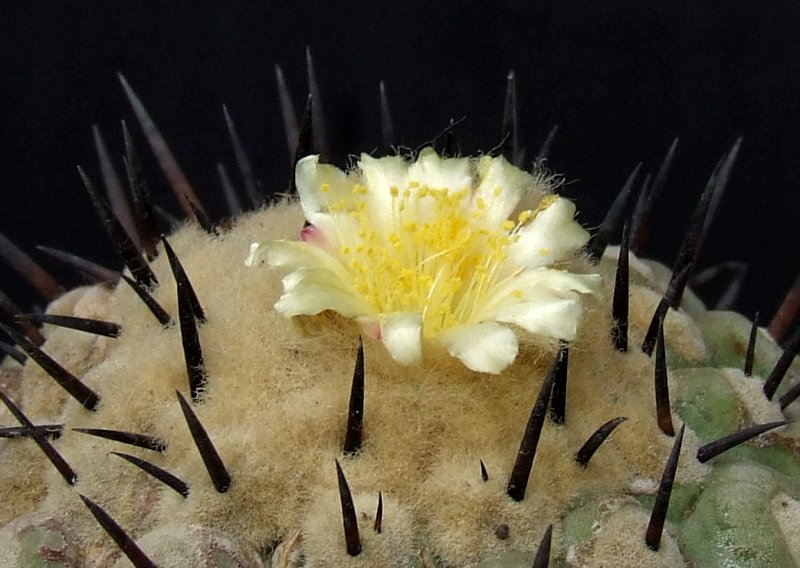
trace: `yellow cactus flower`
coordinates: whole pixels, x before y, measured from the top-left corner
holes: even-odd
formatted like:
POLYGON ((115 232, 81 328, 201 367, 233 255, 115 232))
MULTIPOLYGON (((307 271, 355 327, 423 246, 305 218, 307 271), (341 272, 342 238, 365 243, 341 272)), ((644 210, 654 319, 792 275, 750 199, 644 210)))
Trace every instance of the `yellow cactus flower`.
POLYGON ((362 153, 356 168, 346 173, 312 155, 299 161, 296 171, 296 184, 307 223, 298 242, 280 241, 253 244, 247 262, 251 266, 266 249, 268 264, 292 270, 283 280, 284 292, 274 308, 286 316, 315 315, 329 309, 361 323, 365 332, 382 341, 394 359, 404 364, 419 363, 427 346, 439 344, 475 372, 498 373, 514 361, 518 352, 518 332, 568 341, 574 338, 583 312, 580 295, 599 291, 599 275, 570 273, 565 268, 588 239, 588 233, 574 220, 575 204, 552 193, 552 185, 544 175, 532 175, 511 165, 502 157, 444 158, 431 149, 424 149, 413 162, 398 156, 375 158, 362 153))

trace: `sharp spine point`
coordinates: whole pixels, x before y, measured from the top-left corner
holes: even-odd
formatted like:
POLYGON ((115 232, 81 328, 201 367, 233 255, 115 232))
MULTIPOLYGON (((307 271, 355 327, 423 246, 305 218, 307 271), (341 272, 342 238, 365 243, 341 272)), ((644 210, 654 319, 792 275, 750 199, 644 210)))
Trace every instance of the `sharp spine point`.
POLYGON ((381 129, 382 135, 382 154, 387 155, 391 153, 393 147, 396 143, 394 129, 384 81, 382 79, 379 84, 380 104, 381 129))
POLYGON ((613 346, 618 352, 628 352, 629 291, 629 239, 628 226, 626 222, 623 227, 621 242, 615 277, 615 284, 612 303, 612 328, 611 333, 613 346))
POLYGON ((205 316, 181 264, 165 237, 161 237, 164 245, 176 283, 178 299, 179 322, 183 349, 192 401, 197 404, 202 391, 206 385, 206 380, 203 355, 198 332, 196 318, 203 322, 205 321, 205 316))
POLYGON ((501 154, 511 164, 517 166, 519 165, 517 161, 519 152, 518 135, 518 123, 516 93, 516 85, 515 72, 511 69, 507 75, 507 81, 504 105, 502 128, 501 154))
POLYGON ((297 121, 297 117, 288 88, 285 81, 283 72, 281 66, 276 64, 275 67, 275 72, 282 117, 289 155, 290 164, 295 156, 295 151, 299 135, 299 131, 297 121))
POLYGON ((632 243, 631 247, 637 255, 642 255, 650 240, 652 224, 652 217, 656 209, 662 193, 666 185, 666 181, 670 171, 676 152, 678 141, 675 137, 650 187, 646 197, 646 201, 642 204, 641 215, 636 226, 636 230, 632 235, 632 243))
POLYGON ((119 279, 119 273, 76 255, 54 248, 41 245, 37 245, 36 248, 53 258, 82 273, 94 283, 110 283, 115 284, 119 279))
POLYGON ((115 542, 121 550, 136 568, 159 568, 141 549, 136 543, 112 517, 101 507, 80 493, 79 496, 98 522, 106 532, 115 542))
POLYGON ((363 340, 359 337, 359 343, 353 376, 349 405, 346 431, 343 449, 344 454, 349 455, 355 455, 360 451, 362 443, 364 403, 364 384, 365 374, 363 340))
POLYGON ((549 159, 552 149, 553 142, 557 134, 559 128, 559 124, 555 124, 548 133, 539 150, 535 158, 535 162, 540 163, 549 159))
POLYGON ((118 252, 136 280, 147 287, 159 284, 154 273, 140 254, 138 248, 113 214, 108 204, 100 194, 92 181, 83 169, 79 165, 78 170, 83 180, 84 185, 104 226, 107 233, 115 245, 118 252))
POLYGON ((479 459, 480 465, 481 478, 485 483, 489 478, 488 471, 482 459, 480 461, 479 459))
POLYGON ((361 543, 358 526, 356 513, 350 489, 343 471, 338 460, 335 460, 337 479, 342 512, 344 533, 347 553, 351 556, 358 556, 361 551, 361 543))
POLYGON ((0 328, 34 361, 67 392, 88 410, 95 410, 100 400, 99 396, 22 334, 4 324, 0 324, 0 328))
POLYGON ((135 223, 139 233, 142 247, 149 259, 155 258, 158 253, 156 245, 161 232, 139 157, 133 139, 126 122, 121 120, 125 148, 124 165, 133 200, 133 211, 135 223))
POLYGON ((627 417, 621 416, 610 420, 605 423, 592 434, 578 451, 575 456, 575 461, 582 467, 586 467, 593 456, 602 444, 608 437, 619 425, 628 420, 627 417))
POLYGON ((4 392, 0 391, 0 399, 28 433, 28 437, 32 438, 39 447, 68 484, 73 485, 77 482, 78 476, 71 467, 55 449, 42 433, 27 417, 23 412, 4 392))
POLYGON ((208 216, 198 205, 198 204, 191 200, 187 196, 187 200, 194 214, 194 218, 202 229, 209 235, 217 235, 216 229, 208 216))
POLYGON ((135 465, 156 479, 180 494, 185 498, 188 497, 190 490, 189 485, 176 476, 165 470, 145 460, 129 454, 118 452, 109 452, 135 465))
POLYGON ((122 332, 122 327, 116 323, 86 318, 48 314, 40 314, 29 313, 25 314, 17 314, 14 319, 40 324, 42 323, 76 330, 88 333, 112 338, 116 338, 120 336, 122 332))
POLYGON ((172 324, 172 319, 169 315, 152 296, 145 287, 123 274, 120 276, 133 290, 145 304, 162 326, 166 327, 172 324))
POLYGON ((754 364, 755 352, 760 316, 760 312, 756 312, 754 316, 748 340, 748 344, 746 352, 743 372, 745 376, 750 377, 752 374, 754 364))
POLYGON ((328 144, 328 139, 320 93, 319 84, 317 79, 310 47, 306 46, 306 53, 307 73, 309 92, 315 101, 312 109, 314 126, 313 130, 314 138, 314 146, 320 154, 322 158, 329 159, 330 155, 328 144))
POLYGON ((799 326, 783 350, 781 355, 765 381, 763 386, 763 390, 768 400, 772 400, 773 397, 791 364, 800 349, 800 328, 799 326))
MULTIPOLYGON (((41 435, 52 440, 60 438, 63 432, 64 426, 63 424, 52 424, 50 425, 39 425, 34 427, 41 435)), ((0 438, 6 438, 11 439, 23 437, 31 437, 29 428, 22 426, 24 427, 6 427, 0 428, 0 438)))
POLYGON ((315 126, 313 120, 313 107, 314 103, 312 95, 309 95, 305 107, 294 153, 293 163, 289 185, 289 195, 297 195, 297 189, 294 172, 299 161, 303 158, 314 153, 315 148, 314 143, 314 130, 315 126))
POLYGON ((126 199, 123 188, 118 175, 110 157, 108 149, 97 124, 91 126, 103 185, 106 190, 107 200, 115 217, 135 244, 137 250, 141 250, 141 239, 131 211, 126 199))
POLYGON ((184 416, 191 433, 192 437, 204 463, 215 488, 219 493, 223 493, 227 492, 231 484, 231 478, 223 462, 205 429, 192 409, 190 405, 179 391, 176 391, 177 396, 184 416))
POLYGON ((90 435, 158 452, 164 452, 168 445, 162 440, 153 436, 142 434, 107 429, 85 428, 72 428, 73 431, 90 435))
POLYGON ((565 341, 561 346, 557 355, 557 368, 552 390, 550 405, 550 413, 552 421, 556 424, 563 425, 566 420, 566 406, 567 384, 569 361, 569 345, 565 341))
POLYGON ((162 236, 162 241, 170 263, 171 268, 177 284, 183 285, 191 302, 193 315, 202 323, 206 323, 207 319, 205 313, 192 286, 180 261, 172 248, 169 244, 165 237, 162 236))
POLYGON ((553 384, 558 371, 560 354, 556 354, 548 372, 541 386, 539 394, 530 414, 507 487, 507 494, 516 501, 522 501, 524 498, 540 436, 543 428, 547 412, 547 407, 553 388, 553 384))
POLYGON ((229 215, 232 217, 237 217, 242 213, 243 208, 229 175, 225 167, 221 162, 216 165, 218 175, 227 206, 229 215))
POLYGON ((60 296, 65 292, 65 288, 60 284, 43 268, 5 236, 0 233, 0 256, 35 289, 40 296, 48 302, 60 296))
POLYGON ((708 443, 700 447, 697 452, 697 459, 700 463, 704 463, 732 448, 768 431, 787 424, 787 421, 775 421, 746 428, 708 443))
POLYGON ((663 318, 660 318, 657 336, 656 349, 654 378, 655 388, 655 399, 657 419, 659 429, 665 434, 669 436, 674 436, 675 432, 672 420, 667 370, 663 323, 663 318))
POLYGON ((630 218, 631 200, 636 180, 642 165, 640 161, 629 176, 610 207, 598 231, 592 238, 586 252, 592 261, 597 262, 601 259, 606 248, 611 241, 617 234, 625 219, 630 218))
POLYGON ((223 111, 229 135, 234 152, 234 157, 245 188, 245 192, 251 202, 253 208, 257 208, 261 206, 264 200, 263 196, 260 191, 253 172, 252 164, 246 152, 239 136, 234 122, 226 106, 223 104, 223 111))
POLYGON ((383 503, 382 492, 379 491, 378 503, 377 506, 374 524, 373 527, 374 532, 380 534, 382 529, 383 503))
POLYGON ((682 425, 676 438, 664 469, 646 533, 645 538, 645 543, 647 547, 654 551, 658 551, 665 522, 666 516, 676 472, 685 429, 685 424, 682 425))
POLYGON ((544 534, 536 554, 532 568, 548 568, 549 564, 552 536, 553 525, 549 524, 544 534))
POLYGON ((647 173, 644 178, 637 193, 637 197, 633 205, 630 222, 630 246, 632 251, 637 255, 641 254, 637 237, 640 233, 648 230, 643 228, 646 221, 645 216, 652 190, 652 178, 651 174, 647 173))
POLYGON ((155 156, 186 216, 192 218, 193 212, 185 196, 187 196, 198 205, 200 209, 205 210, 160 132, 139 98, 130 86, 122 74, 118 74, 119 79, 136 117, 155 156))

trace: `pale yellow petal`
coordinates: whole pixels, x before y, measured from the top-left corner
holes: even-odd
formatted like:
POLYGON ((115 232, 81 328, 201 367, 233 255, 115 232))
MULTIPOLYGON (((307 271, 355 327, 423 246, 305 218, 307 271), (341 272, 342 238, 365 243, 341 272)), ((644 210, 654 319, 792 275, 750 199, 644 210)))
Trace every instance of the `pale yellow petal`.
POLYGON ((498 374, 515 360, 518 350, 518 343, 515 333, 510 329, 493 322, 487 322, 478 324, 459 326, 446 331, 439 337, 439 341, 445 346, 450 354, 463 362, 465 366, 472 370, 485 373, 498 374))
POLYGON ((571 201, 559 197, 547 207, 536 215, 531 222, 520 229, 518 241, 509 248, 509 259, 514 263, 522 266, 533 267, 543 266, 568 258, 588 242, 589 234, 581 225, 574 220, 575 206, 571 201))
POLYGON ((275 309, 286 316, 307 315, 314 315, 326 310, 333 310, 346 317, 358 317, 369 313, 370 309, 361 296, 347 283, 329 271, 321 269, 299 269, 283 278, 284 292, 275 305, 275 309))
POLYGON ((295 170, 295 180, 302 207, 307 220, 312 223, 316 214, 329 211, 331 204, 343 202, 352 206, 352 190, 354 183, 338 168, 329 164, 319 164, 319 155, 312 155, 301 159, 298 163, 295 170))
POLYGON ((480 321, 495 319, 498 313, 510 304, 516 304, 523 301, 537 301, 543 298, 557 298, 576 299, 581 294, 599 294, 602 289, 602 278, 596 274, 577 274, 562 270, 543 268, 536 268, 527 270, 513 277, 507 279, 493 289, 480 310, 476 311, 475 318, 480 321))
POLYGON ((536 183, 535 178, 526 172, 513 166, 503 157, 494 158, 489 156, 484 156, 479 160, 477 169, 478 183, 473 196, 473 208, 481 206, 484 213, 481 223, 486 226, 498 226, 510 217, 515 210, 522 197, 531 192, 535 193, 533 197, 537 203, 544 194, 536 183))
POLYGON ((407 365, 414 364, 420 361, 422 356, 422 313, 414 312, 384 314, 381 318, 381 339, 392 357, 399 362, 407 365))
POLYGON ((377 158, 362 153, 359 163, 360 174, 362 183, 366 186, 367 192, 364 196, 370 217, 375 226, 385 228, 387 232, 391 231, 395 223, 393 212, 394 207, 392 193, 394 187, 398 193, 406 189, 408 182, 408 164, 401 156, 392 156, 377 158))
POLYGON ((470 158, 442 158, 431 148, 425 148, 420 153, 417 159, 408 169, 408 181, 434 189, 448 189, 453 192, 471 188, 472 184, 472 176, 470 158))
POLYGON ((496 316, 497 321, 516 325, 534 334, 570 341, 576 336, 578 327, 581 320, 583 311, 580 302, 574 299, 552 298, 547 299, 543 298, 537 301, 523 301, 515 303, 509 303, 499 310, 496 316))

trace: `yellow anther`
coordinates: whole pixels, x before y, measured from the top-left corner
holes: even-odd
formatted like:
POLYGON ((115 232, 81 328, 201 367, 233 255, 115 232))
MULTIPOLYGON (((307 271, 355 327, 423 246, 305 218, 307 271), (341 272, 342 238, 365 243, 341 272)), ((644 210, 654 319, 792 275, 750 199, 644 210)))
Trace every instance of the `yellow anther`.
POLYGON ((330 190, 330 184, 328 183, 323 183, 320 188, 322 193, 328 193, 330 190))

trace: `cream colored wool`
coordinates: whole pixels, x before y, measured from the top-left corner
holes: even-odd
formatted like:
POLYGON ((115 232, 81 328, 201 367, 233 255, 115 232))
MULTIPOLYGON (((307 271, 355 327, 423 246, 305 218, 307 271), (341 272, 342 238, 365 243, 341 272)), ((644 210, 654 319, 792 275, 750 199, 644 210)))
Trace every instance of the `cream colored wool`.
MULTIPOLYGON (((96 412, 86 411, 32 363, 27 364, 17 397, 34 423, 63 422, 71 428, 106 428, 151 434, 169 442, 163 455, 66 430, 55 446, 80 477, 70 488, 31 442, 1 441, 0 500, 14 506, 0 508, 0 526, 29 509, 68 519, 92 567, 93 560, 114 558, 120 554, 77 496, 78 491, 96 501, 136 538, 157 527, 199 525, 228 536, 255 551, 283 541, 272 564, 289 566, 304 553, 307 566, 404 566, 432 556, 458 567, 513 551, 535 551, 548 523, 556 523, 553 557, 566 557, 558 522, 578 496, 622 495, 637 479, 657 483, 674 440, 657 429, 653 397, 653 363, 638 348, 660 293, 638 285, 631 285, 631 351, 619 354, 611 346, 610 298, 614 279, 606 277, 604 297, 588 301, 586 318, 570 350, 566 427, 546 422, 524 501, 515 503, 504 491, 526 422, 554 353, 553 346, 522 344, 517 360, 498 376, 473 373, 448 356, 412 368, 395 363, 379 342, 365 339, 366 381, 363 448, 357 457, 342 457, 342 445, 359 331, 343 322, 313 326, 319 334, 305 335, 272 308, 281 293, 281 272, 267 267, 246 268, 243 261, 252 240, 295 239, 304 217, 297 203, 284 203, 237 218, 231 231, 212 237, 190 223, 169 237, 209 318, 199 329, 208 383, 196 411, 233 477, 228 493, 215 492, 179 408, 175 391, 189 392, 178 325, 163 329, 127 285, 74 290, 51 306, 49 312, 96 317, 120 323, 124 331, 118 339, 98 338, 74 331, 46 327, 44 349, 103 397, 96 412), (355 558, 345 554, 334 460, 339 459, 353 493, 362 536, 363 552, 355 558), (131 452, 169 470, 191 486, 187 500, 108 452, 131 452), (584 470, 573 461, 574 453, 601 424, 617 416, 627 417, 584 470), (371 531, 379 490, 385 496, 382 534, 371 531), (498 539, 494 531, 500 522, 509 526, 509 538, 498 539), (487 465, 489 481, 481 480, 479 459, 487 465)), ((580 551, 581 566, 675 566, 680 557, 670 536, 659 554, 646 549, 639 528, 647 513, 628 502, 609 514, 611 526, 580 551)), ((685 314, 671 311, 666 321, 667 346, 686 360, 702 360, 706 349, 699 331, 685 314)), ((151 264, 161 284, 153 295, 177 319, 175 285, 164 252, 151 264)), ((701 479, 707 468, 694 461, 697 439, 687 430, 676 483, 701 479)), ((182 565, 173 548, 156 543, 163 530, 145 538, 142 547, 164 566, 182 565)), ((588 262, 577 260, 577 270, 590 270, 588 262)), ((3 422, 14 423, 3 409, 3 422)))

